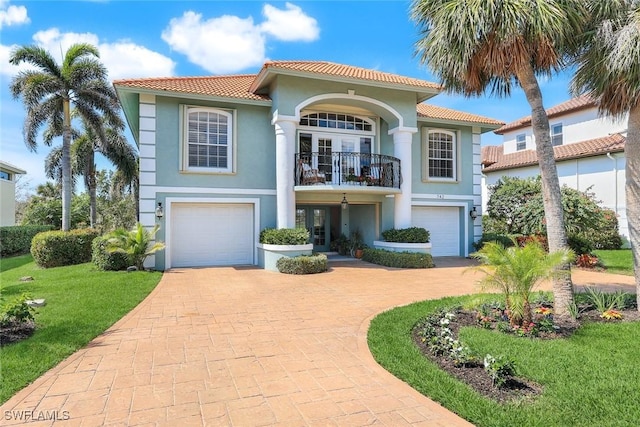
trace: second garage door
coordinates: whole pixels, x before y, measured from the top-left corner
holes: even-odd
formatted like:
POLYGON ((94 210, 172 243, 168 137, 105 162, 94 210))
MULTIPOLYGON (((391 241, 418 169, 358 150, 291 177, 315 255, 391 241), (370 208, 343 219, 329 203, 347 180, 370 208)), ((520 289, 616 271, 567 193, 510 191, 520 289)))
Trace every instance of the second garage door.
POLYGON ((432 246, 431 252, 433 256, 460 256, 460 239, 459 208, 455 207, 413 207, 412 212, 412 222, 414 226, 426 228, 430 233, 430 239, 432 246))
POLYGON ((250 264, 254 263, 253 255, 255 243, 254 228, 254 208, 252 204, 200 203, 173 203, 171 211, 171 249, 171 267, 217 266, 250 264))

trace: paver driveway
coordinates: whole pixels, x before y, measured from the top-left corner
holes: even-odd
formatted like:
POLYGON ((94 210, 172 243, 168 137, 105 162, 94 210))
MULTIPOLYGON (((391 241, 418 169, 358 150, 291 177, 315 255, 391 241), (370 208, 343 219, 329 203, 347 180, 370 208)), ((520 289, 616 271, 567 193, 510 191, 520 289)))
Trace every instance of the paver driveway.
MULTIPOLYGON (((289 276, 257 269, 216 268, 173 270, 166 273, 158 286, 145 301, 105 333, 30 385, 0 407, 0 425, 24 424, 17 415, 57 417, 56 425, 82 425, 263 426, 389 425, 456 426, 469 424, 412 389, 379 367, 372 358, 366 345, 366 331, 371 318, 385 309, 419 300, 474 292, 474 272, 461 275, 465 259, 439 259, 437 268, 424 271, 387 269, 363 263, 334 264, 329 273, 306 276, 289 276)), ((577 271, 573 279, 578 283, 609 282, 632 285, 632 277, 596 275, 577 271)), ((28 425, 52 425, 51 420, 28 425)))

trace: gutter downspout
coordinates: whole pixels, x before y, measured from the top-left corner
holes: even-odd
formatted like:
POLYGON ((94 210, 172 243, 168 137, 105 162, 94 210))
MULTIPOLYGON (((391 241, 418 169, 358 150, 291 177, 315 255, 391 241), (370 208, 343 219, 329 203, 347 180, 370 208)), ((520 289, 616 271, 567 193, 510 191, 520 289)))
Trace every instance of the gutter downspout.
POLYGON ((615 213, 617 217, 618 215, 618 182, 617 178, 618 173, 617 158, 616 158, 610 154, 612 153, 607 151, 606 156, 614 162, 614 201, 615 213))

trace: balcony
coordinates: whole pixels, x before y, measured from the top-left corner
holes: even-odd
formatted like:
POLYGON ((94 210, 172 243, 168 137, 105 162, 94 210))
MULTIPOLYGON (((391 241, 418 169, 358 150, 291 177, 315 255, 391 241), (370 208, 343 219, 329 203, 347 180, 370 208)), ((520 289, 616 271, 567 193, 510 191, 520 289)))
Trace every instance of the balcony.
POLYGON ((394 157, 377 154, 341 152, 331 153, 296 153, 295 186, 322 186, 326 187, 343 186, 356 186, 376 188, 400 189, 401 179, 401 169, 400 160, 394 157))

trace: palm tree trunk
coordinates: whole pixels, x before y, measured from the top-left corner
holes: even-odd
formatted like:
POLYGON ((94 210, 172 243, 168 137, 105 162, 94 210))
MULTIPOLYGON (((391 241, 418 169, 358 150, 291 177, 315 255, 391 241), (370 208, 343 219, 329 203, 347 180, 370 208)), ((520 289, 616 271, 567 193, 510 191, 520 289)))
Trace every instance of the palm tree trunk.
POLYGON ((64 116, 63 129, 62 158, 62 231, 70 231, 71 209, 72 181, 71 178, 71 157, 70 153, 71 137, 70 100, 66 98, 63 102, 63 112, 64 116))
MULTIPOLYGON (((550 135, 549 120, 543 105, 541 92, 532 67, 528 66, 518 71, 517 77, 531 107, 532 127, 536 143, 536 152, 540 168, 547 235, 550 253, 567 248, 567 239, 564 224, 564 215, 559 182, 550 135)), ((558 317, 566 317, 570 315, 569 308, 573 301, 573 286, 570 271, 571 267, 568 263, 558 267, 559 274, 553 279, 554 311, 558 317)))
POLYGON ((87 188, 89 193, 90 201, 90 228, 96 228, 97 216, 96 188, 97 187, 96 178, 96 173, 94 159, 94 151, 93 149, 88 153, 87 166, 87 188))
POLYGON ((626 206, 629 235, 633 256, 634 264, 634 271, 636 286, 638 309, 640 312, 640 105, 637 105, 629 111, 628 126, 625 148, 626 168, 626 206))

